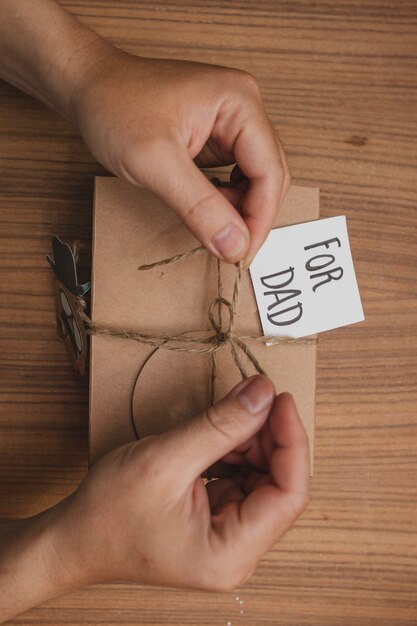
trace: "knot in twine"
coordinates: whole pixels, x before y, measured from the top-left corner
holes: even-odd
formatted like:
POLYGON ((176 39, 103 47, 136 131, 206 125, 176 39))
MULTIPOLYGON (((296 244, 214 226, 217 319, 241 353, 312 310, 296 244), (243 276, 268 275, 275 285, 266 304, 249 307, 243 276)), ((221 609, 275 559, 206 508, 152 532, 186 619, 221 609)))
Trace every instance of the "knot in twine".
POLYGON ((210 323, 212 327, 215 332, 215 336, 212 338, 214 343, 218 344, 219 346, 223 344, 232 339, 232 332, 234 324, 234 317, 232 311, 232 306, 229 301, 222 297, 219 297, 214 299, 210 305, 209 311, 208 315, 210 323), (221 323, 216 322, 214 315, 214 311, 217 306, 219 311, 221 306, 225 306, 227 308, 229 315, 229 326, 226 330, 222 330, 221 323))
MULTIPOLYGON (((236 265, 236 271, 233 292, 231 300, 224 298, 221 271, 221 262, 217 259, 217 297, 211 302, 208 313, 208 318, 214 333, 206 337, 206 331, 189 331, 171 335, 142 333, 133 330, 110 328, 94 322, 85 312, 86 304, 84 298, 79 298, 79 308, 78 312, 86 327, 86 333, 91 334, 114 337, 131 340, 154 347, 166 349, 178 352, 201 353, 209 353, 211 357, 211 404, 215 403, 215 391, 217 375, 217 367, 216 352, 222 347, 229 344, 233 360, 240 372, 242 379, 248 376, 241 359, 243 353, 259 374, 266 375, 265 371, 245 341, 268 342, 269 345, 288 344, 310 344, 318 342, 315 337, 299 339, 266 335, 261 333, 250 335, 239 335, 235 330, 235 322, 238 304, 243 265, 242 261, 236 265), (228 311, 228 325, 224 325, 224 308, 228 311)), ((204 250, 203 245, 182 254, 138 267, 140 271, 148 270, 182 260, 204 250)))

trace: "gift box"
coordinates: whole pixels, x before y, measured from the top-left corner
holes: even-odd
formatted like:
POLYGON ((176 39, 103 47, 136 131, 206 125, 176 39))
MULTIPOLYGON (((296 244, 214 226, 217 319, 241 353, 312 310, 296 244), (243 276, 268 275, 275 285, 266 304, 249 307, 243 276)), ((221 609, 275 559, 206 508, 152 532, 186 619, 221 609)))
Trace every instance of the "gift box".
MULTIPOLYGON (((215 395, 220 399, 242 378, 230 340, 217 346, 212 335, 227 337, 230 307, 217 303, 220 271, 222 298, 230 304, 238 270, 232 264, 220 263, 205 250, 174 262, 143 271, 139 267, 195 249, 200 244, 178 218, 161 200, 148 190, 132 186, 116 178, 99 177, 95 182, 92 272, 91 319, 103 333, 92 332, 90 362, 90 463, 94 462, 112 448, 151 434, 157 434, 195 416, 211 403, 213 376, 213 352, 215 356, 216 376, 215 395), (140 335, 160 338, 159 346, 136 340, 140 335), (177 342, 163 338, 182 335, 177 342), (212 312, 212 323, 207 314, 212 312)), ((276 386, 277 392, 288 391, 294 395, 300 415, 305 426, 313 459, 316 354, 316 342, 290 342, 279 345, 266 345, 266 341, 242 340, 276 386)), ((292 186, 275 223, 275 227, 314 220, 319 217, 319 189, 292 186)), ((263 334, 249 273, 243 269, 234 321, 234 334, 240 338, 263 334)), ((238 359, 248 374, 257 373, 243 349, 239 349, 238 359)))

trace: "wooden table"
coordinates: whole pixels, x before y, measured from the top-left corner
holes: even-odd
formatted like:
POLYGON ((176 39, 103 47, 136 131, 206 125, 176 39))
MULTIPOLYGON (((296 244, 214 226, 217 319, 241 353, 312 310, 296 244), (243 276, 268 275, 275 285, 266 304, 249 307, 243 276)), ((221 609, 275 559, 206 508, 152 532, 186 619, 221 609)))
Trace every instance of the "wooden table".
MULTIPOLYGON (((291 1, 176 2, 75 0, 62 2, 83 21, 129 52, 153 56, 191 59, 245 68, 258 77, 269 113, 286 146, 294 183, 320 186, 323 217, 346 213, 367 323, 324 334, 319 341, 316 456, 310 508, 292 531, 261 563, 251 581, 236 593, 216 595, 118 585, 97 586, 53 601, 14 620, 14 624, 93 625, 126 624, 268 626, 277 624, 288 626, 406 626, 417 625, 417 207, 417 3, 410 0, 291 1)), ((6 84, 0 84, 0 199, 1 275, 0 346, 1 351, 0 406, 0 516, 30 516, 56 502, 74 489, 86 471, 88 383, 75 375, 55 334, 50 274, 44 259, 53 233, 90 244, 93 176, 103 173, 70 126, 35 101, 6 84)))

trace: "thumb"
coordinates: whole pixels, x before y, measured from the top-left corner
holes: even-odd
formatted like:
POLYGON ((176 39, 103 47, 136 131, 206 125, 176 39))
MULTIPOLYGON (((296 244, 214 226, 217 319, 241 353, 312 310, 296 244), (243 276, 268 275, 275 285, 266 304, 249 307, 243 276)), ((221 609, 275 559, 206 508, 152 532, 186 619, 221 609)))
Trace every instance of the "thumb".
POLYGON ((183 221, 190 231, 205 247, 222 260, 235 263, 243 259, 249 247, 250 237, 248 229, 243 219, 235 208, 224 196, 204 175, 194 163, 186 147, 174 138, 160 139, 152 149, 144 149, 136 164, 129 170, 135 181, 145 185, 165 201, 183 221))
POLYGON ((215 462, 258 432, 266 421, 275 397, 275 391, 271 382, 267 377, 255 375, 241 382, 221 401, 192 420, 162 434, 160 438, 167 467, 173 472, 191 482, 215 462))

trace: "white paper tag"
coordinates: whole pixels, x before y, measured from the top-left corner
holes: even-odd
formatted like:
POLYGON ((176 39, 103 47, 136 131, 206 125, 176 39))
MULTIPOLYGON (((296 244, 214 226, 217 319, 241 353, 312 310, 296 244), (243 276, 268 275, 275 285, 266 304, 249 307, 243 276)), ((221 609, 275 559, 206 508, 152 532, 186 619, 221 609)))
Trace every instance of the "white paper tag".
POLYGON ((297 338, 362 321, 364 317, 351 254, 345 215, 272 230, 250 266, 250 273, 255 293, 264 334, 297 338))

